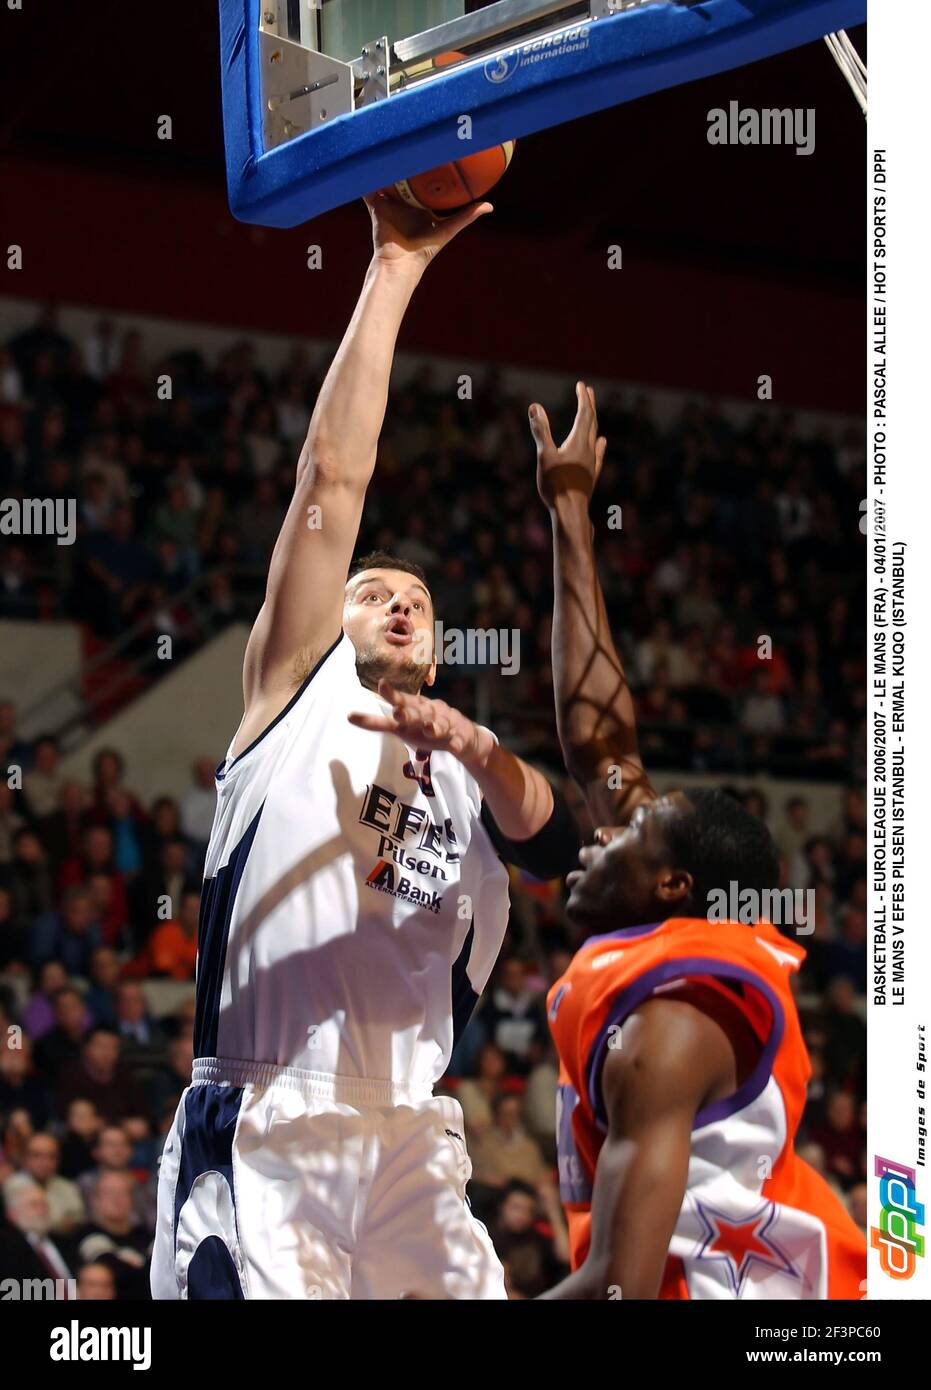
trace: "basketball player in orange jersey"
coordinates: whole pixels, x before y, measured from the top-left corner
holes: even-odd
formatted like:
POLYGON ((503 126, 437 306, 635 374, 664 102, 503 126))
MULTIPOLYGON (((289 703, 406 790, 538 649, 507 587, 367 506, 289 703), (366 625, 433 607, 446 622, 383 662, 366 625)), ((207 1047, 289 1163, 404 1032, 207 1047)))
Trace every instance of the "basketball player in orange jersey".
POLYGON ((594 561, 589 503, 604 457, 592 391, 579 382, 577 419, 563 446, 555 446, 543 408, 531 405, 530 421, 538 455, 538 488, 553 520, 555 595, 552 649, 558 731, 567 767, 580 785, 599 830, 567 881, 569 916, 587 938, 548 997, 549 1022, 561 1061, 558 1139, 560 1182, 570 1227, 573 1272, 544 1297, 562 1299, 745 1298, 754 1299, 860 1298, 866 1271, 865 1239, 825 1181, 793 1151, 811 1070, 789 981, 805 957, 799 943, 762 919, 753 924, 707 921, 708 893, 734 881, 761 894, 778 886, 777 850, 765 825, 720 791, 679 791, 660 797, 651 786, 639 756, 631 694, 611 633, 594 561))

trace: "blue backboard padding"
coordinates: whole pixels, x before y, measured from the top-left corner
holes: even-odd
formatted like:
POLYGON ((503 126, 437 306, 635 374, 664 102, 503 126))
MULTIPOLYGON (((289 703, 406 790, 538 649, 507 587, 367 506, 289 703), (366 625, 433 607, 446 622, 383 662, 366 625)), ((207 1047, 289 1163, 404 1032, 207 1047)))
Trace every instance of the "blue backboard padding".
POLYGON ((581 47, 534 62, 524 61, 531 39, 507 50, 508 76, 495 82, 503 68, 478 59, 441 76, 346 115, 268 152, 263 149, 258 60, 259 0, 219 0, 224 130, 230 207, 238 219, 267 226, 290 227, 390 183, 463 155, 457 120, 464 112, 472 116, 471 150, 478 150, 653 92, 756 61, 866 21, 866 0, 710 0, 688 8, 661 0, 644 8, 577 25, 581 47))

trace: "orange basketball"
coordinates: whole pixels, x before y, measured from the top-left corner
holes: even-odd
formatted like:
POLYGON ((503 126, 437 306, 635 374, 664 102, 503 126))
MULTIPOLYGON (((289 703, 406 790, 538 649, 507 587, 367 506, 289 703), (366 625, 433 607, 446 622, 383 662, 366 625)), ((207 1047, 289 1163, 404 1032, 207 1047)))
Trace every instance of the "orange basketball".
POLYGON ((486 150, 465 156, 432 170, 395 183, 388 191, 389 195, 412 206, 443 216, 448 215, 481 198, 498 183, 510 164, 516 142, 507 141, 486 150))

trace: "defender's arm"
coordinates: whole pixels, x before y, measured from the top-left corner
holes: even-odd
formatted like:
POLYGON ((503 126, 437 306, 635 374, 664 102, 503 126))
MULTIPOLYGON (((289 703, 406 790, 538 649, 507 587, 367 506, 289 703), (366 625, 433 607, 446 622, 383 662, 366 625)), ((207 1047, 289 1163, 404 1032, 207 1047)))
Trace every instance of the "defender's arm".
POLYGON ((656 797, 643 766, 638 749, 633 702, 621 659, 614 644, 594 557, 589 509, 590 498, 602 466, 607 441, 598 436, 594 392, 580 381, 577 385, 578 410, 572 430, 562 446, 555 446, 544 409, 536 403, 530 407, 530 421, 538 456, 538 490, 550 513, 554 540, 554 602, 552 656, 558 733, 567 769, 581 787, 596 825, 625 824, 638 804, 656 797))

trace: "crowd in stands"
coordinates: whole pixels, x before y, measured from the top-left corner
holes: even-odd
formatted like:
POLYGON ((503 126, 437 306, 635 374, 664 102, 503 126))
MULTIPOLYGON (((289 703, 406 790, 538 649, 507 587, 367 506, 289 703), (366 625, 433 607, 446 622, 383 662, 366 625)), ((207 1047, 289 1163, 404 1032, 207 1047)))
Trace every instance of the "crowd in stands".
MULTIPOLYGON (((636 696, 646 752, 653 766, 861 781, 865 758, 865 607, 860 502, 865 490, 865 436, 856 428, 803 431, 792 414, 768 403, 741 424, 716 403, 690 403, 669 426, 657 425, 649 397, 603 392, 599 420, 610 446, 593 508, 607 605, 636 696)), ((62 547, 51 538, 5 543, 0 561, 0 616, 69 614, 108 640, 136 626, 144 649, 152 633, 174 635, 178 654, 204 637, 189 596, 194 582, 213 625, 254 615, 325 363, 296 346, 280 372, 266 372, 249 342, 234 343, 210 363, 199 351, 181 350, 153 359, 140 332, 102 319, 84 342, 62 333, 53 307, 0 348, 0 494, 76 501, 76 542, 62 547)), ((450 629, 517 633, 519 669, 485 685, 496 727, 542 749, 553 744, 550 658, 551 544, 545 514, 536 497, 525 400, 510 396, 493 370, 464 390, 441 386, 427 366, 391 397, 359 546, 393 549, 428 570, 438 618, 450 629)), ((473 671, 440 667, 440 693, 474 705, 473 671)), ((547 401, 557 435, 572 416, 570 399, 547 401)))
MULTIPOLYGON (((814 890, 815 909, 797 992, 813 1073, 800 1148, 865 1225, 865 1087, 866 857, 863 598, 857 521, 866 468, 860 435, 801 437, 792 417, 769 409, 738 428, 715 405, 691 405, 669 431, 655 425, 647 399, 604 399, 600 426, 611 444, 594 510, 608 608, 632 677, 648 766, 732 774, 737 789, 759 770, 844 782, 834 827, 816 834, 807 797, 737 791, 776 834, 789 884, 814 890)), ((0 1275, 75 1278, 79 1298, 147 1298, 158 1152, 191 1068, 196 936, 204 853, 214 812, 214 757, 197 760, 186 796, 143 805, 119 753, 99 751, 90 786, 65 777, 55 736, 22 737, 14 705, 0 704, 0 1275)), ((73 617, 107 640, 133 624, 197 639, 185 593, 200 578, 220 619, 252 619, 322 368, 297 348, 282 373, 270 378, 243 342, 211 364, 189 351, 153 363, 138 332, 121 335, 104 319, 85 343, 68 340, 50 308, 0 350, 0 495, 78 498, 78 540, 69 548, 39 536, 4 542, 0 555, 0 617, 73 617), (156 397, 156 374, 172 377, 172 399, 156 397)), ((549 654, 550 540, 535 489, 525 410, 490 372, 465 402, 438 390, 428 369, 392 398, 360 545, 387 547, 428 568, 438 616, 449 626, 516 629, 521 639, 520 671, 491 683, 489 714, 498 734, 533 747, 554 768, 549 654)), ((569 1253, 555 1174, 556 1065, 545 1019, 545 992, 571 959, 562 887, 513 870, 509 946, 443 1080, 462 1105, 473 1167, 470 1197, 502 1256, 512 1298, 535 1297, 563 1274, 569 1253)), ((470 674, 441 672, 440 692, 474 709, 470 674)), ((568 413, 549 402, 557 433, 568 413)))

